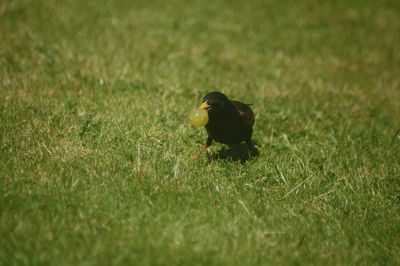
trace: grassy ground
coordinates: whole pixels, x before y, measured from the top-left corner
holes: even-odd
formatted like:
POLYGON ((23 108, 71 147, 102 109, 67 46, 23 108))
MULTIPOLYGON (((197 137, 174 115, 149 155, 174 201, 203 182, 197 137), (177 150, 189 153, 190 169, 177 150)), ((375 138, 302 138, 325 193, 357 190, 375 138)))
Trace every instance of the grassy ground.
POLYGON ((400 5, 398 1, 212 1, 110 1, 2 0, 0 8, 0 265, 134 265, 297 265, 400 265, 400 260, 400 99, 400 5), (235 159, 245 147, 228 148, 218 143, 192 164, 187 161, 206 141, 205 131, 187 124, 187 113, 199 104, 202 96, 211 90, 220 90, 232 98, 251 103, 256 114, 254 138, 260 152, 259 156, 243 163, 235 159), (220 158, 227 154, 233 155, 229 159, 220 158))

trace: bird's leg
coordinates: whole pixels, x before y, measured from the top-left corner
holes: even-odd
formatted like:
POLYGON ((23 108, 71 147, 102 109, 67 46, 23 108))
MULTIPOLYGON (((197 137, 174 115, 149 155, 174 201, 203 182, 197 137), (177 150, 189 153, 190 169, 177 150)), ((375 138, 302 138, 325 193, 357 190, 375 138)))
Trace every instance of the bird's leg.
POLYGON ((208 137, 207 141, 205 146, 193 156, 192 155, 191 160, 194 160, 195 159, 204 151, 210 146, 212 142, 212 138, 208 137))
POLYGON ((252 139, 249 139, 245 141, 247 148, 249 156, 258 155, 257 152, 258 154, 258 152, 253 143, 251 140, 252 139))
POLYGON ((206 144, 204 147, 193 156, 192 155, 191 160, 193 160, 197 158, 200 154, 208 148, 208 147, 206 144))
POLYGON ((248 149, 248 151, 251 151, 254 147, 253 143, 252 143, 251 139, 249 139, 245 141, 246 145, 248 149))

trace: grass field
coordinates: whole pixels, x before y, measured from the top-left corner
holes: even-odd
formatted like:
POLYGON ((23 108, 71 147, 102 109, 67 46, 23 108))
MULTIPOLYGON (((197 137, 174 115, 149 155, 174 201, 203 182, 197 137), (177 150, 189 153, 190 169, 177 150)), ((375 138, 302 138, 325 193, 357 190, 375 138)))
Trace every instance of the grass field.
POLYGON ((221 1, 110 1, 2 0, 0 7, 0 265, 400 265, 400 1, 310 1, 221 1), (187 160, 206 143, 206 131, 187 124, 187 114, 199 104, 203 95, 214 90, 222 91, 231 98, 253 104, 256 120, 253 138, 261 154, 245 162, 238 160, 246 146, 228 147, 218 143, 192 163, 187 160))

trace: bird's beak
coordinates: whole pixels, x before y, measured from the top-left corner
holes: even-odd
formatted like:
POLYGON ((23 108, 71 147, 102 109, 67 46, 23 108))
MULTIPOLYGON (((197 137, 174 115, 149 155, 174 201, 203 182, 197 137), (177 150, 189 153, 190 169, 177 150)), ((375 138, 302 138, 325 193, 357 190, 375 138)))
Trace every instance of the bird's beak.
POLYGON ((206 100, 205 102, 201 104, 198 108, 198 109, 202 109, 206 110, 210 108, 210 106, 206 100))

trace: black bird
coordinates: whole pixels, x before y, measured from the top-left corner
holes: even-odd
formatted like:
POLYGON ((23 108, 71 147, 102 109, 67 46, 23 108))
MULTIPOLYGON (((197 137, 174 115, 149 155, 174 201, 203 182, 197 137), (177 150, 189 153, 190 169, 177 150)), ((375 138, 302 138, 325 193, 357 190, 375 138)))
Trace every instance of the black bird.
POLYGON ((208 136, 206 144, 203 148, 192 157, 192 160, 196 158, 212 144, 213 140, 224 144, 231 145, 240 143, 244 141, 251 151, 254 147, 251 140, 252 134, 252 129, 255 119, 254 113, 253 112, 249 105, 238 101, 229 100, 223 93, 215 91, 207 94, 203 98, 203 102, 199 107, 199 109, 204 109, 208 112, 209 120, 205 126, 208 136))

